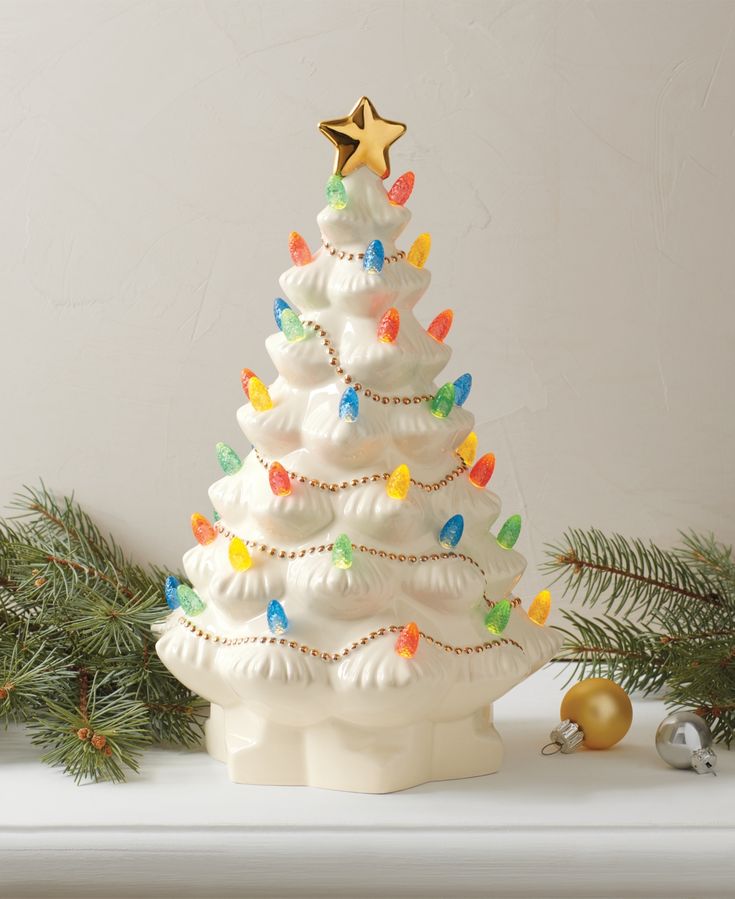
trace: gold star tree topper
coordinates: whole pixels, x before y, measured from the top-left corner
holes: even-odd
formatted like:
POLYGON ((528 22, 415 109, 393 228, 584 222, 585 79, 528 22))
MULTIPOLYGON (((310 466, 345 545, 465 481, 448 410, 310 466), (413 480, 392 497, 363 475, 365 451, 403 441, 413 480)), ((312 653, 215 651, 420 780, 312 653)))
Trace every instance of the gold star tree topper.
POLYGON ((406 132, 405 124, 387 120, 380 117, 371 101, 363 95, 346 118, 320 122, 319 129, 335 146, 336 152, 334 173, 346 176, 364 164, 383 179, 390 174, 389 147, 406 132))

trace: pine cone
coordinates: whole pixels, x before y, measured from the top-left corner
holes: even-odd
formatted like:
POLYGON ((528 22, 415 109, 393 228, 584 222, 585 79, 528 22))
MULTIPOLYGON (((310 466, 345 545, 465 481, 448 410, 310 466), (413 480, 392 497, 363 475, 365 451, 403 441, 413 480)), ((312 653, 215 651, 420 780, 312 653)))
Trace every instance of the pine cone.
POLYGON ((76 733, 78 738, 83 741, 89 739, 90 735, 90 730, 86 727, 81 727, 76 733))
POLYGON ((91 743, 95 749, 102 750, 106 747, 106 737, 101 734, 96 734, 91 738, 91 743))

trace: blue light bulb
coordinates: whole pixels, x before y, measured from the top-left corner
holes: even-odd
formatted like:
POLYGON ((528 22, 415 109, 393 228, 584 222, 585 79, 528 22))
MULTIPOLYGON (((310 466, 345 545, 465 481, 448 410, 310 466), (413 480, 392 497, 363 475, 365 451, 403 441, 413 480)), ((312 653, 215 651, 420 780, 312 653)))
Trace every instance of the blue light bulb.
POLYGON ((462 537, 464 526, 464 520, 462 514, 456 514, 448 519, 442 528, 439 535, 439 541, 442 546, 449 549, 456 547, 462 537))
POLYGON ((470 373, 465 373, 456 379, 454 383, 455 391, 455 405, 462 406, 469 396, 472 386, 472 377, 470 373))
POLYGON ((366 272, 373 273, 379 273, 383 270, 385 256, 382 242, 379 240, 373 240, 368 245, 365 251, 363 259, 363 267, 366 272))
POLYGON ((271 600, 268 604, 266 612, 266 617, 269 630, 275 635, 283 634, 287 631, 289 624, 285 611, 281 603, 277 600, 271 600))
POLYGON ((351 385, 344 392, 340 400, 339 407, 339 417, 343 420, 349 422, 353 422, 357 420, 359 413, 359 398, 357 393, 351 385))
POLYGON ((181 605, 178 597, 177 590, 180 583, 178 579, 175 576, 169 575, 165 580, 164 588, 165 598, 167 604, 171 610, 175 610, 181 605))
POLYGON ((275 298, 273 306, 273 310, 275 321, 279 329, 282 329, 281 318, 283 311, 291 308, 285 300, 281 298, 275 298))

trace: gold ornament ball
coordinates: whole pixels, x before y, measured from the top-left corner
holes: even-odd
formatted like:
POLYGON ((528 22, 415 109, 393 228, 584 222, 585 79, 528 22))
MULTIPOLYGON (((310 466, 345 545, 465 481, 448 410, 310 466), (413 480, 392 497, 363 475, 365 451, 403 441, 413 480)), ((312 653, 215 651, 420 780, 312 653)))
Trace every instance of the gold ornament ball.
POLYGON ((561 703, 560 716, 562 720, 568 719, 579 726, 584 735, 583 745, 589 749, 607 749, 619 742, 629 730, 633 715, 631 702, 626 692, 618 685, 606 678, 589 678, 578 683, 567 692, 561 703))

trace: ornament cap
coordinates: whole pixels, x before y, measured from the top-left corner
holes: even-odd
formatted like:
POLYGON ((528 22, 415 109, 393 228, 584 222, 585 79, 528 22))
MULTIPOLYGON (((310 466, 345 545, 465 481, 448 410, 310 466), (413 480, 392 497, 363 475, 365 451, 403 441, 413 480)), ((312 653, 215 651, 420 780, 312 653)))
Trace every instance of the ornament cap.
POLYGON ((693 769, 699 774, 711 774, 716 775, 715 768, 717 764, 717 756, 713 749, 708 746, 693 752, 691 763, 693 769))
POLYGON ((559 752, 565 754, 569 754, 574 752, 584 740, 584 734, 578 724, 573 722, 566 718, 558 724, 549 734, 551 742, 542 748, 541 752, 545 755, 549 755, 559 752), (550 747, 557 747, 548 752, 546 750, 550 747))

